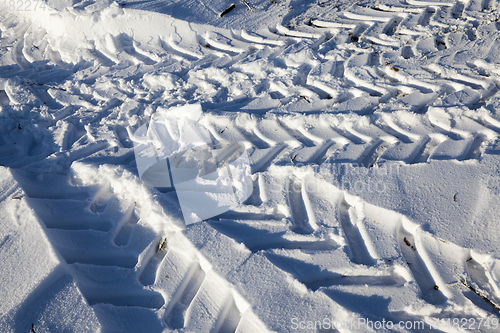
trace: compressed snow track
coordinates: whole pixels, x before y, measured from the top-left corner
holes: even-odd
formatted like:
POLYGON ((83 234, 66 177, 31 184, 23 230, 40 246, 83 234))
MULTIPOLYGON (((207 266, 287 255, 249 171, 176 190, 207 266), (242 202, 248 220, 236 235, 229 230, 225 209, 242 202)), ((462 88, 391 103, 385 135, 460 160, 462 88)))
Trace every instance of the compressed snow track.
POLYGON ((85 166, 78 165, 77 171, 66 175, 46 174, 42 175, 18 170, 14 175, 28 196, 28 202, 47 227, 46 233, 66 262, 81 291, 102 322, 106 331, 120 332, 127 331, 147 332, 162 331, 165 327, 217 332, 234 331, 237 327, 240 332, 266 331, 264 327, 248 307, 226 281, 217 275, 203 257, 178 230, 176 224, 168 225, 168 217, 163 221, 154 215, 155 207, 147 217, 139 211, 154 203, 148 202, 148 192, 139 190, 141 186, 133 180, 123 183, 126 174, 117 180, 108 170, 87 170, 85 166), (115 187, 127 186, 127 193, 114 193, 115 187), (198 306, 209 307, 204 309, 204 320, 200 320, 198 306), (57 195, 50 191, 50 187, 57 187, 57 195), (138 189, 135 198, 127 195, 138 189), (103 178, 107 180, 100 183, 95 181, 103 178), (93 178, 87 178, 92 171, 93 178), (158 219, 157 225, 152 219, 158 219))
MULTIPOLYGON (((406 168, 421 164, 477 165, 484 157, 499 156, 500 116, 496 113, 499 69, 494 65, 498 31, 493 11, 495 2, 458 2, 396 1, 383 5, 339 5, 338 10, 315 18, 315 10, 330 3, 315 4, 289 15, 288 22, 256 31, 230 30, 187 23, 161 14, 129 10, 115 3, 97 10, 91 6, 58 11, 10 12, 1 8, 2 63, 0 78, 0 164, 9 167, 43 225, 50 241, 67 263, 67 268, 106 332, 241 332, 292 331, 294 319, 314 321, 329 318, 344 322, 367 318, 371 320, 422 320, 444 332, 458 332, 446 323, 448 317, 492 319, 499 315, 493 304, 500 305, 499 260, 441 239, 402 214, 374 205, 329 181, 344 167, 366 175, 370 170, 406 168), (202 223, 184 228, 176 196, 143 187, 136 174, 133 147, 129 134, 148 121, 151 115, 173 106, 200 101, 205 111, 204 123, 215 140, 234 140, 246 144, 254 178, 254 192, 244 205, 202 223), (457 282, 463 279, 477 292, 457 282), (356 306, 345 299, 357 299, 356 306)), ((45 323, 36 323, 39 332, 45 323)))

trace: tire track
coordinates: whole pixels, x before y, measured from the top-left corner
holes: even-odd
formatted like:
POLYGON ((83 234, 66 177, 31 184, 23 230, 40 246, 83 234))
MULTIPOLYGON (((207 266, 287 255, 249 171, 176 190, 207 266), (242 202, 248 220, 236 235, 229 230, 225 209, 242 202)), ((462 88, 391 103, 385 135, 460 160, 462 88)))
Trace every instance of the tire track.
POLYGON ((160 308, 163 303, 163 299, 160 295, 144 289, 134 282, 134 268, 138 262, 141 243, 151 241, 151 237, 156 237, 150 234, 136 230, 125 246, 116 246, 113 241, 117 219, 128 219, 134 213, 129 210, 122 218, 120 211, 120 202, 114 202, 109 188, 106 184, 95 192, 94 196, 90 197, 96 188, 71 185, 76 181, 69 176, 65 177, 46 175, 44 183, 55 179, 59 185, 58 194, 63 197, 77 196, 73 199, 62 199, 48 195, 32 185, 28 180, 34 178, 35 174, 21 173, 16 176, 27 189, 27 192, 34 196, 29 199, 30 204, 47 227, 47 234, 68 264, 83 294, 91 305, 99 303, 112 304, 118 306, 136 306, 150 308, 160 308), (83 198, 82 193, 86 193, 90 196, 83 198))
POLYGON ((297 177, 291 177, 288 182, 288 200, 291 211, 292 217, 294 224, 292 230, 297 233, 304 234, 309 234, 313 232, 317 227, 313 217, 308 210, 306 204, 306 198, 307 193, 302 183, 298 181, 297 177))
MULTIPOLYGON (((228 59, 220 62, 222 66, 227 68, 248 58, 257 50, 262 50, 263 45, 275 49, 281 46, 290 47, 286 41, 277 39, 268 39, 264 37, 253 35, 243 32, 232 32, 228 35, 220 37, 226 41, 221 42, 209 32, 205 37, 198 36, 201 48, 209 53, 202 53, 194 52, 178 45, 172 39, 168 43, 160 40, 160 44, 167 53, 174 54, 181 58, 184 63, 191 64, 190 69, 186 68, 180 72, 181 76, 185 76, 191 71, 200 69, 199 65, 207 65, 220 58, 222 53, 228 54, 228 59), (205 48, 207 44, 212 45, 212 49, 205 48)), ((401 28, 408 22, 410 17, 419 11, 413 11, 385 6, 376 10, 370 9, 375 15, 357 14, 356 10, 366 10, 362 6, 351 12, 344 12, 342 17, 346 20, 355 22, 366 21, 384 23, 383 30, 387 32, 396 27, 401 28)), ((112 53, 127 54, 141 63, 158 65, 159 56, 155 58, 151 51, 145 51, 145 47, 139 48, 140 42, 133 40, 128 36, 124 35, 118 37, 108 36, 107 46, 100 47, 104 50, 109 47, 112 53)), ((309 98, 318 98, 327 99, 338 94, 337 89, 328 87, 320 81, 314 80, 309 84, 308 74, 312 68, 308 65, 304 64, 299 70, 295 80, 295 84, 304 87, 303 92, 309 98)), ((281 31, 289 35, 294 33, 292 37, 296 40, 293 44, 300 40, 317 39, 317 42, 310 45, 311 49, 319 48, 321 44, 331 39, 324 31, 319 34, 279 27, 275 31, 281 31)), ((360 81, 351 75, 348 79, 355 85, 360 85, 370 94, 383 94, 379 102, 384 104, 391 100, 392 91, 380 90, 380 81, 373 84, 360 81)), ((411 109, 415 112, 425 112, 426 108, 442 96, 446 92, 438 91, 435 95, 431 96, 426 103, 416 105, 411 109)), ((352 33, 352 38, 357 39, 361 37, 360 25, 358 23, 352 33)), ((375 37, 375 31, 372 26, 366 34, 371 37, 375 37)), ((323 23, 330 28, 336 24, 320 21, 311 21, 319 24, 323 23)), ((424 2, 414 2, 418 6, 434 6, 424 2)), ((300 90, 289 92, 285 96, 300 94, 300 90)), ((319 28, 307 27, 312 31, 317 31, 319 28)), ((349 95, 344 94, 339 103, 349 95)), ((486 91, 482 96, 489 95, 486 91)), ((478 88, 471 83, 473 88, 478 88)), ((116 62, 121 60, 115 58, 116 62)), ((276 56, 271 55, 270 59, 276 56)))
POLYGON ((13 51, 14 58, 18 65, 24 70, 31 68, 31 64, 26 58, 23 51, 25 44, 24 36, 26 33, 30 28, 30 24, 28 23, 23 23, 25 24, 19 26, 16 30, 17 30, 16 33, 19 37, 17 42, 16 42, 14 46, 13 51))
MULTIPOLYGON (((432 128, 415 128, 415 132, 400 129, 390 120, 391 125, 387 125, 382 131, 376 126, 363 134, 354 129, 345 128, 341 125, 334 125, 328 134, 318 133, 323 137, 318 137, 306 130, 300 125, 290 123, 288 117, 274 119, 258 118, 251 127, 245 120, 247 129, 235 124, 244 122, 243 118, 227 125, 217 125, 212 122, 214 136, 226 140, 242 138, 251 150, 250 155, 253 170, 265 171, 270 164, 278 162, 291 165, 299 163, 313 163, 320 164, 327 161, 335 163, 354 163, 368 168, 372 167, 380 161, 401 161, 408 164, 428 162, 431 158, 463 161, 473 159, 480 159, 486 144, 499 135, 490 131, 486 133, 484 127, 478 128, 478 132, 470 133, 460 130, 460 135, 442 129, 439 125, 434 123, 432 128), (248 128, 252 128, 252 134, 248 132, 248 128), (239 133, 247 132, 245 136, 239 133)), ((329 121, 334 124, 340 121, 333 115, 329 121)))
POLYGON ((391 146, 391 143, 378 139, 380 140, 375 140, 375 142, 367 149, 366 153, 363 154, 364 158, 362 156, 362 160, 360 160, 359 164, 364 167, 369 168, 370 168, 377 164, 378 161, 381 156, 387 148, 391 146))
MULTIPOLYGON (((214 294, 213 284, 231 293, 232 289, 225 280, 201 266, 199 260, 192 259, 183 275, 170 287, 164 288, 164 280, 171 280, 171 274, 178 269, 178 261, 172 263, 172 255, 181 249, 185 251, 189 243, 177 241, 183 237, 171 230, 169 236, 161 238, 138 215, 147 201, 128 197, 128 193, 115 192, 120 186, 113 177, 105 177, 94 170, 91 174, 83 164, 68 175, 46 174, 42 177, 34 173, 22 171, 15 172, 16 178, 29 195, 28 202, 47 227, 47 235, 69 265, 69 271, 76 280, 84 296, 106 325, 110 325, 118 319, 113 317, 114 313, 123 313, 130 306, 140 313, 147 310, 159 311, 162 317, 153 316, 160 326, 164 320, 172 329, 190 327, 193 318, 197 318, 199 307, 212 306, 214 294), (137 200, 129 207, 131 200, 137 200), (104 229, 99 232, 91 229, 104 229)), ((237 329, 241 318, 253 315, 250 309, 243 313, 232 297, 228 296, 221 300, 206 324, 212 327, 212 332, 225 332, 237 329)), ((145 194, 134 189, 137 198, 145 194)), ((138 185, 131 182, 131 189, 138 185)))
POLYGON ((356 224, 358 219, 356 215, 356 211, 354 207, 349 204, 344 197, 339 203, 339 217, 341 226, 345 235, 351 256, 352 262, 369 266, 375 265, 375 260, 370 254, 363 238, 356 224))
POLYGON ((162 318, 168 325, 172 329, 176 327, 191 331, 216 332, 231 332, 237 330, 244 332, 261 331, 267 331, 259 319, 255 317, 248 303, 220 276, 214 272, 210 263, 198 252, 189 254, 185 250, 188 241, 183 234, 177 234, 170 238, 170 247, 158 269, 157 279, 153 288, 161 291, 168 303, 163 311, 162 318), (247 322, 244 326, 240 326, 242 322, 247 322), (249 324, 248 320, 252 320, 249 324))
MULTIPOLYGON (((322 258, 312 262, 305 254, 312 249, 305 247, 264 247, 260 249, 273 264, 286 271, 312 291, 323 292, 327 295, 336 295, 332 291, 342 290, 343 286, 355 287, 368 285, 374 289, 382 287, 387 289, 391 295, 396 295, 399 289, 412 290, 411 284, 415 285, 417 295, 425 301, 436 306, 466 302, 470 298, 477 298, 472 302, 480 308, 485 308, 486 302, 481 305, 477 296, 455 291, 451 286, 457 284, 454 276, 441 276, 434 267, 434 263, 448 267, 442 272, 464 272, 471 271, 468 275, 470 281, 477 280, 485 286, 480 289, 486 297, 497 300, 498 292, 485 276, 485 271, 476 268, 471 258, 466 266, 460 259, 460 254, 467 250, 439 239, 421 230, 401 215, 363 202, 339 189, 334 189, 327 182, 321 181, 313 187, 311 179, 306 177, 309 187, 317 189, 307 195, 318 226, 327 226, 333 232, 339 228, 343 231, 338 235, 345 238, 346 248, 338 238, 337 246, 330 249, 316 249, 316 254, 322 258), (322 216, 322 210, 316 205, 337 205, 338 221, 332 221, 330 217, 322 216), (336 264, 327 265, 328 261, 336 264)), ((446 319, 446 315, 438 315, 436 317, 423 319, 427 321, 446 319)), ((237 235, 229 233, 223 229, 217 229, 240 242, 237 235)), ((243 241, 248 248, 251 242, 243 241)), ((301 178, 295 177, 293 181, 297 182, 301 178)), ((252 228, 259 228, 257 223, 252 228)), ((403 297, 408 297, 406 291, 403 297)), ((245 234, 254 232, 249 230, 245 234)))
POLYGON ((428 162, 430 158, 433 154, 436 149, 444 140, 443 138, 439 137, 424 137, 419 144, 419 149, 417 149, 416 153, 410 163, 423 163, 428 162))
POLYGON ((173 296, 168 306, 165 310, 165 320, 171 329, 177 329, 185 327, 185 320, 186 314, 194 298, 198 292, 205 278, 206 274, 197 261, 190 267, 177 291, 173 296))
POLYGON ((431 20, 435 15, 437 11, 436 8, 432 7, 427 7, 418 20, 418 24, 422 26, 427 26, 429 25, 431 20))
POLYGON ((446 302, 446 298, 437 286, 436 282, 428 268, 425 262, 420 255, 415 242, 415 238, 404 226, 402 222, 398 234, 398 238, 402 255, 413 275, 416 282, 419 286, 422 294, 423 299, 432 304, 442 304, 446 302))
POLYGON ((231 296, 226 302, 225 306, 218 321, 211 332, 215 333, 232 333, 237 331, 241 318, 242 314, 236 305, 233 297, 231 296))
POLYGON ((499 294, 500 296, 498 285, 495 283, 490 270, 485 268, 484 264, 482 264, 473 258, 478 255, 472 254, 470 258, 466 261, 467 279, 465 282, 468 286, 474 288, 474 296, 471 294, 465 295, 474 303, 480 307, 484 308, 498 316, 500 300, 499 294))
MULTIPOLYGON (((462 117, 481 125, 475 129, 456 117, 454 128, 446 128, 426 118, 429 108, 453 105, 452 96, 461 92, 480 96, 465 105, 479 108, 499 91, 494 77, 480 77, 465 67, 455 71, 431 65, 439 57, 455 51, 447 36, 430 40, 429 52, 424 51, 429 31, 442 28, 443 17, 448 13, 458 21, 465 20, 471 8, 460 2, 448 3, 409 0, 399 7, 378 6, 380 10, 359 6, 332 16, 340 20, 311 20, 311 25, 292 28, 279 25, 267 32, 187 31, 194 39, 163 37, 151 43, 125 35, 103 35, 102 41, 91 41, 83 60, 96 63, 94 68, 67 62, 67 53, 53 45, 42 47, 46 55, 30 50, 33 38, 26 35, 28 31, 41 39, 51 39, 27 23, 13 28, 16 38, 12 54, 21 70, 33 73, 34 62, 50 58, 55 67, 37 74, 60 78, 66 66, 77 77, 85 77, 86 86, 65 85, 65 94, 54 88, 26 87, 35 98, 33 104, 45 104, 54 116, 48 129, 59 149, 42 162, 58 162, 66 172, 74 162, 112 156, 114 163, 134 167, 125 157, 133 146, 127 134, 141 123, 160 105, 168 107, 199 99, 216 111, 231 110, 231 116, 208 115, 207 126, 215 140, 235 140, 244 143, 249 152, 253 173, 257 173, 254 194, 240 211, 230 211, 206 223, 220 234, 239 243, 253 256, 281 256, 273 264, 290 273, 310 290, 322 292, 345 286, 403 288, 408 281, 415 281, 426 303, 445 305, 449 294, 435 289, 439 279, 425 253, 427 244, 405 225, 379 227, 370 222, 384 219, 388 212, 367 213, 365 203, 353 202, 349 195, 341 191, 332 197, 311 194, 302 175, 286 176, 281 184, 282 202, 275 203, 269 194, 269 169, 327 163, 352 164, 368 168, 388 162, 427 163, 434 159, 463 161, 481 158, 488 143, 498 138, 500 126, 485 116, 480 121, 469 115, 462 117), (421 126, 399 126, 394 110, 421 114, 421 126), (339 214, 335 218, 320 216, 315 204, 332 205, 339 214), (87 127, 82 128, 72 120, 90 110, 96 111, 87 127), (312 253, 339 269, 335 271, 318 263, 307 263, 304 253, 312 253), (420 61, 429 70, 423 74, 410 69, 409 61, 420 61), (201 82, 204 87, 214 86, 213 91, 203 96, 196 88, 201 82), (388 54, 396 51, 404 57, 388 64, 388 54), (145 74, 153 70, 159 75, 157 83, 148 80, 145 74), (306 126, 317 123, 318 111, 331 113, 321 119, 321 126, 306 126), (123 77, 128 79, 108 87, 102 83, 123 77), (266 114, 263 106, 273 99, 272 113, 266 114), (301 255, 287 267, 281 259, 301 255), (348 273, 335 266, 339 261, 352 270, 348 273), (324 272, 315 278, 304 272, 308 270, 324 272), (124 109, 136 99, 137 109, 124 109), (368 114, 344 117, 341 112, 368 114), (111 124, 108 129, 98 124, 104 120, 111 124), (298 121, 291 114, 298 111, 302 120, 298 121), (387 111, 387 122, 378 117, 387 111), (319 101, 323 103, 317 110, 311 109, 319 101)), ((100 310, 105 322, 119 322, 111 313, 146 315, 172 329, 215 332, 254 331, 257 326, 244 326, 252 315, 230 284, 214 272, 194 246, 176 243, 183 233, 176 230, 153 230, 141 213, 141 202, 123 199, 105 182, 95 181, 90 185, 51 172, 43 174, 49 181, 39 181, 39 175, 20 172, 18 179, 28 195, 30 204, 47 226, 47 233, 70 267, 89 303, 100 310), (116 290, 113 281, 120 281, 116 290)), ((472 261, 466 265, 472 280, 493 299, 499 295, 486 269, 472 261)), ((11 143, 1 138, 3 152, 14 158, 19 150, 5 146, 11 143)), ((7 105, 14 108, 16 95, 6 89, 7 105)), ((23 163, 33 169, 41 165, 31 160, 23 163)), ((482 1, 482 10, 491 5, 482 1)), ((42 155, 32 147, 32 155, 42 155)))
MULTIPOLYGON (((395 135, 398 139, 384 132, 371 136, 358 133, 357 135, 340 128, 334 128, 338 133, 342 133, 341 137, 325 138, 315 142, 305 137, 296 139, 285 132, 293 130, 294 136, 304 130, 299 128, 290 128, 283 131, 283 127, 270 120, 263 119, 255 123, 253 134, 247 134, 250 138, 249 144, 255 148, 251 156, 259 157, 258 151, 262 151, 260 160, 253 162, 256 170, 265 170, 265 165, 270 163, 274 158, 285 159, 289 164, 300 163, 310 163, 316 161, 323 162, 327 160, 329 151, 338 151, 348 142, 359 147, 357 155, 352 149, 350 159, 346 160, 338 157, 339 162, 347 162, 356 163, 364 167, 371 167, 376 164, 378 160, 399 160, 409 164, 427 162, 434 152, 444 141, 448 140, 448 144, 441 147, 439 153, 433 158, 467 160, 480 158, 482 149, 485 143, 495 136, 486 136, 480 133, 476 134, 467 134, 466 138, 474 138, 465 140, 457 137, 453 133, 445 131, 425 135, 408 133, 412 138, 400 133, 395 135), (408 146, 409 151, 399 152, 400 156, 390 156, 392 148, 397 144, 408 146), (456 150, 454 142, 464 146, 460 152, 456 150), (276 142, 285 142, 286 146, 280 145, 276 142), (287 147, 286 153, 281 152, 287 147), (255 141, 256 137, 261 140, 255 141)), ((220 126, 223 136, 217 135, 226 139, 241 137, 240 132, 244 130, 240 128, 237 133, 231 134, 231 128, 236 128, 235 123, 224 126, 220 126)), ((279 121, 286 124, 287 120, 284 119, 279 121)), ((213 133, 217 133, 214 128, 213 133)))

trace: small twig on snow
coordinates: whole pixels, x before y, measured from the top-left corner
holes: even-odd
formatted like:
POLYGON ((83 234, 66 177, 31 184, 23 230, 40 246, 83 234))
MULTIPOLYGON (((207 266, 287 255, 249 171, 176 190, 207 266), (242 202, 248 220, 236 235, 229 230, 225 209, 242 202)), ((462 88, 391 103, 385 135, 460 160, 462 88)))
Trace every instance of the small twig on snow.
POLYGON ((491 301, 485 296, 483 295, 465 281, 461 279, 459 281, 466 287, 469 289, 484 300, 489 304, 495 308, 496 310, 500 312, 500 307, 499 307, 491 301))
POLYGON ((160 242, 157 248, 157 253, 164 250, 166 248, 167 244, 167 239, 165 236, 160 242))
POLYGON ((249 4, 246 0, 242 0, 244 4, 248 7, 250 11, 254 11, 253 10, 249 4))
POLYGON ((230 12, 235 8, 235 4, 234 3, 232 4, 226 9, 221 13, 220 12, 219 16, 222 17, 230 12))

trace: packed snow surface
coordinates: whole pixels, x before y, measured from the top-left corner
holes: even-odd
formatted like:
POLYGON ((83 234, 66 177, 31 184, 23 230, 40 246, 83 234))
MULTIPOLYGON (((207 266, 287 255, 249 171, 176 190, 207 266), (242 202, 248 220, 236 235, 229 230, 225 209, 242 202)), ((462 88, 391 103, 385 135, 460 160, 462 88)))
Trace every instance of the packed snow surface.
POLYGON ((109 1, 22 0, 0 2, 0 332, 246 332, 499 332, 500 326, 500 24, 499 4, 495 0, 445 1, 403 0, 378 1, 278 0, 206 1, 193 0, 109 1))

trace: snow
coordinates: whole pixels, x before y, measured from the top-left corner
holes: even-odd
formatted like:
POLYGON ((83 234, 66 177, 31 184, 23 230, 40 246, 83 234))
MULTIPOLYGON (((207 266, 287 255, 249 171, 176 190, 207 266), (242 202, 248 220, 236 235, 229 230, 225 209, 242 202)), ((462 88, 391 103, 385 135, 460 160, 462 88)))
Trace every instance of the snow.
POLYGON ((16 182, 9 169, 2 167, 1 178, 2 197, 1 212, 1 245, 2 267, 0 278, 2 282, 1 295, 1 316, 0 329, 5 332, 18 332, 31 330, 31 324, 39 322, 46 323, 40 331, 44 332, 55 331, 98 331, 101 327, 94 311, 85 301, 73 278, 64 268, 64 261, 51 245, 43 227, 30 207, 22 190, 16 182))
POLYGON ((500 151, 498 5, 493 1, 343 1, 255 0, 234 2, 234 9, 220 17, 231 1, 58 1, 4 3, 0 12, 0 332, 431 332, 498 332, 500 312, 500 200, 499 161, 500 151))

